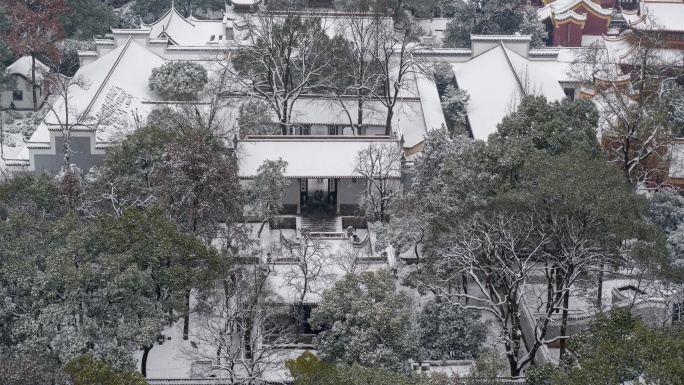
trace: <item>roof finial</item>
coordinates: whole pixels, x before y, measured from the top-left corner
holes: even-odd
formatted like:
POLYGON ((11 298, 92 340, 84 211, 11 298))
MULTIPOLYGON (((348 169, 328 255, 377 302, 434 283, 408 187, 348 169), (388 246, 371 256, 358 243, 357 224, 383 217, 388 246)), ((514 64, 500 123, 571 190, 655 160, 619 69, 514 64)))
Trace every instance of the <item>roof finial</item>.
POLYGON ((175 0, 172 0, 172 9, 175 9, 175 0))

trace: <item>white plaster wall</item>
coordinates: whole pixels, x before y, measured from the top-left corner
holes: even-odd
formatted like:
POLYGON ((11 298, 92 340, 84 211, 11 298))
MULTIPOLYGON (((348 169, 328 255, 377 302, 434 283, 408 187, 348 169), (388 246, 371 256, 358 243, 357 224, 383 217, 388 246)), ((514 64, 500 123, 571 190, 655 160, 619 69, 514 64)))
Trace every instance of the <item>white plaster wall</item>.
POLYGON ((366 135, 370 136, 381 135, 385 135, 385 128, 383 127, 367 127, 366 131, 366 135))
MULTIPOLYGON (((14 101, 14 104, 17 109, 33 109, 33 99, 32 92, 28 83, 24 78, 18 76, 14 76, 15 81, 15 90, 19 90, 23 91, 23 101, 14 101)), ((9 108, 11 103, 13 102, 13 91, 6 91, 2 93, 0 104, 3 108, 9 108)), ((40 105, 41 97, 41 89, 36 89, 36 95, 40 105)))
POLYGON ((341 179, 338 183, 338 195, 337 199, 340 204, 357 204, 360 196, 364 193, 365 189, 365 180, 361 179, 355 179, 356 183, 352 182, 352 179, 341 179))

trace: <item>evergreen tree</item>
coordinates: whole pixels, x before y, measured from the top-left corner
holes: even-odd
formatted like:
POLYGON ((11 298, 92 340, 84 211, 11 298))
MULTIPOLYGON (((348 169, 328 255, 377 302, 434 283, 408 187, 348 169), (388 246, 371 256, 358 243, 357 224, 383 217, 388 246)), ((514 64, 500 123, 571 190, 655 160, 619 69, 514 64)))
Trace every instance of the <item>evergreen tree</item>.
POLYGON ((323 293, 322 300, 319 306, 313 310, 310 322, 313 326, 321 329, 320 334, 315 338, 314 343, 320 356, 328 362, 345 364, 350 366, 356 363, 365 367, 376 367, 388 369, 399 369, 405 366, 406 360, 412 356, 416 334, 412 329, 408 311, 406 293, 396 293, 394 279, 388 271, 365 272, 358 275, 348 274, 323 293))
POLYGON ((206 69, 201 65, 197 63, 188 61, 170 61, 157 68, 153 69, 149 79, 149 89, 156 92, 165 100, 182 101, 187 101, 196 100, 200 92, 208 81, 206 69))
POLYGON ((61 19, 64 31, 66 37, 81 40, 90 40, 97 36, 103 36, 110 31, 111 27, 118 28, 118 19, 111 6, 104 2, 99 0, 67 0, 66 3, 71 11, 61 16, 61 19))
POLYGON ((472 310, 463 310, 448 303, 440 302, 428 302, 423 309, 419 318, 419 326, 421 331, 420 346, 427 358, 433 360, 463 360, 477 357, 486 338, 486 326, 480 322, 480 314, 472 310))
POLYGON ((520 2, 515 0, 488 0, 476 2, 470 2, 455 0, 450 5, 453 9, 453 17, 448 23, 444 32, 443 45, 447 47, 470 47, 470 35, 509 35, 519 32, 523 19, 523 12, 519 10, 520 2))

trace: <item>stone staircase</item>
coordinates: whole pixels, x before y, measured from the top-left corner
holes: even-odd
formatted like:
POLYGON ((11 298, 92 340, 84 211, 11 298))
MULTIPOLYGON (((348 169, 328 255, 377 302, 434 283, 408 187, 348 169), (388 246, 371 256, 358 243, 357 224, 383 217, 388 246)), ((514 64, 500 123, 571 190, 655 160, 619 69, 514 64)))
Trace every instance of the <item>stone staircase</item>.
POLYGON ((314 232, 337 232, 337 218, 328 216, 302 216, 301 221, 301 226, 302 230, 308 230, 314 232))

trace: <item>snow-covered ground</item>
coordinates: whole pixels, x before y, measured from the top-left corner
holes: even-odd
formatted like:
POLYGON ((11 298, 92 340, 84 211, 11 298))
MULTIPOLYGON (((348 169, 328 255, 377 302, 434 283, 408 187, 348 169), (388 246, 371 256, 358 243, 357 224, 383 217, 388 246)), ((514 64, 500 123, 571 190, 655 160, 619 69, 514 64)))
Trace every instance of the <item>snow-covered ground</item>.
MULTIPOLYGON (((160 346, 157 342, 149 353, 147 363, 147 376, 151 379, 172 379, 187 378, 191 377, 193 361, 187 353, 193 349, 189 340, 183 340, 182 335, 183 322, 180 320, 170 327, 166 328, 163 333, 167 338, 160 346)), ((141 359, 143 354, 143 350, 139 350, 134 353, 134 357, 138 363, 138 368, 140 368, 141 359)), ((190 327, 193 328, 192 315, 191 317, 190 327)), ((194 330, 190 330, 192 335, 194 330)))
MULTIPOLYGON (((211 355, 196 351, 209 348, 200 344, 202 330, 198 323, 199 317, 195 314, 190 314, 189 340, 183 340, 182 335, 183 322, 180 320, 164 330, 163 334, 167 339, 160 345, 156 342, 149 354, 147 362, 147 375, 149 379, 178 379, 195 377, 201 374, 202 370, 197 364, 198 357, 202 356, 206 357, 211 355)), ((350 250, 350 241, 346 239, 322 241, 329 259, 321 275, 325 278, 319 282, 313 282, 305 301, 318 301, 323 290, 331 285, 345 274, 344 264, 339 263, 342 255, 350 250)), ((299 300, 298 295, 296 280, 286 279, 289 272, 296 270, 294 264, 278 263, 273 265, 273 275, 270 284, 274 291, 285 302, 299 300)), ((261 226, 261 223, 249 223, 250 231, 253 239, 260 239, 260 247, 266 248, 270 245, 279 245, 281 232, 286 239, 297 240, 297 231, 289 229, 281 230, 272 230, 266 225, 263 230, 260 238, 256 236, 261 226)), ((272 381, 280 381, 287 378, 287 371, 282 364, 277 369, 271 370, 264 374, 265 379, 272 381)), ((305 351, 301 349, 288 349, 277 352, 278 360, 283 361, 296 358, 305 351)), ((386 262, 375 262, 360 265, 356 271, 378 270, 388 266, 386 262)), ((140 368, 143 351, 138 349, 134 354, 140 368)), ((362 240, 368 231, 360 229, 356 233, 362 240)), ((191 298, 191 308, 195 303, 195 298, 191 298)), ((341 222, 338 227, 341 232, 341 222)), ((372 242, 376 241, 373 235, 372 242)))
MULTIPOLYGON (((0 113, 2 120, 2 159, 16 159, 19 154, 24 148, 24 138, 28 139, 35 130, 36 122, 40 120, 40 112, 26 111, 19 111, 7 110, 0 113)), ((4 160, 2 164, 4 168, 4 160)))

